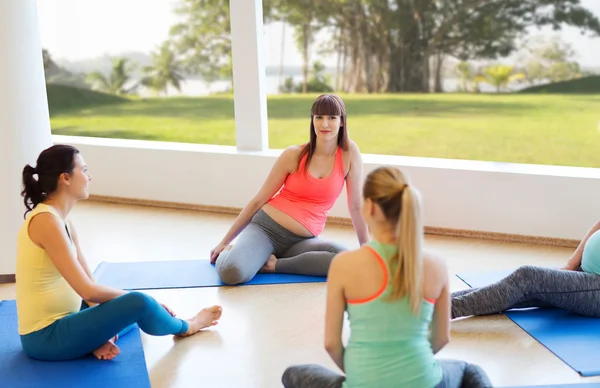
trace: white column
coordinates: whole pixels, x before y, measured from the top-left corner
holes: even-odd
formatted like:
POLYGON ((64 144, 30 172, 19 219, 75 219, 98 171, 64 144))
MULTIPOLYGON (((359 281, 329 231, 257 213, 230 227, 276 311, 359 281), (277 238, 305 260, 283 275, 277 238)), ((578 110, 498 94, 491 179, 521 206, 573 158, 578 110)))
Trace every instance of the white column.
POLYGON ((0 183, 0 275, 15 274, 16 240, 18 229, 23 221, 23 216, 25 209, 20 193, 21 189, 21 174, 25 163, 34 164, 39 153, 52 144, 39 29, 36 0, 0 0, 0 183))
POLYGON ((239 151, 260 151, 268 149, 267 111, 265 69, 262 0, 230 0, 231 34, 233 79, 236 129, 236 146, 239 151))

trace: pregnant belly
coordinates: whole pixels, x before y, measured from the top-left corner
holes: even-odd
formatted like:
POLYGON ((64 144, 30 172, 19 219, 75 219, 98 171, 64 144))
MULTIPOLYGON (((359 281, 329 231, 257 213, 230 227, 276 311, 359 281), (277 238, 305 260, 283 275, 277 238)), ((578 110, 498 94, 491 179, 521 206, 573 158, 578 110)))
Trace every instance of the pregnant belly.
POLYGON ((281 226, 291 232, 304 237, 311 237, 313 236, 311 232, 299 222, 290 216, 278 209, 268 204, 262 206, 262 210, 281 226))

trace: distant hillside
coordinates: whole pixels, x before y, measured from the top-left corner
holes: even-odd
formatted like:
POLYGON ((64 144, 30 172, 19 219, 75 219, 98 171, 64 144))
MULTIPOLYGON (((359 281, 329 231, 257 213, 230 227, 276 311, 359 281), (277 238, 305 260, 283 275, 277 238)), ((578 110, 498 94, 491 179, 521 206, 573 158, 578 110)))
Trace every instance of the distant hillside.
POLYGON ((87 89, 83 89, 69 86, 54 84, 48 84, 46 85, 50 116, 54 115, 68 109, 119 103, 128 101, 128 99, 87 89))
POLYGON ((44 68, 45 78, 47 83, 58 84, 81 88, 89 89, 89 85, 85 83, 85 75, 72 72, 57 64, 51 57, 47 50, 43 50, 44 68))
MULTIPOLYGON (((85 74, 98 71, 105 74, 109 74, 112 69, 112 61, 111 56, 107 55, 97 57, 83 60, 73 61, 58 59, 54 61, 60 66, 74 73, 81 73, 85 74)), ((140 52, 125 52, 114 56, 117 57, 124 57, 129 59, 131 63, 137 65, 137 71, 133 73, 136 77, 140 75, 140 69, 151 64, 151 56, 148 54, 140 52)))
POLYGON ((519 93, 555 94, 600 94, 600 75, 594 75, 573 80, 540 85, 527 88, 520 90, 519 93))

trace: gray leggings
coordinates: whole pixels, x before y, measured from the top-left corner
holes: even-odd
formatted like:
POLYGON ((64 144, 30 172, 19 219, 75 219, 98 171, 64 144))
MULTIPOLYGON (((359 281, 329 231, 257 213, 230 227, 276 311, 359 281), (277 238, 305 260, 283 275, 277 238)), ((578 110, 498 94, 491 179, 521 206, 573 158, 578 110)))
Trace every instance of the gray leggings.
POLYGON ((284 228, 277 223, 263 211, 259 210, 253 217, 250 223, 239 236, 237 241, 230 250, 221 252, 216 261, 216 268, 218 275, 222 282, 232 285, 250 281, 267 261, 270 255, 274 254, 277 260, 274 272, 318 276, 326 276, 332 260, 336 254, 345 250, 343 246, 314 237, 305 237, 297 235, 284 228))
MULTIPOLYGON (((311 364, 287 367, 282 377, 282 382, 285 388, 341 388, 346 377, 319 365, 311 364)), ((433 388, 476 388, 493 387, 486 373, 477 365, 455 360, 438 360, 443 370, 443 377, 441 382, 433 388)), ((418 387, 421 388, 429 388, 427 387, 418 387)))
POLYGON ((485 315, 499 313, 512 308, 541 307, 552 307, 564 309, 580 315, 595 317, 600 317, 600 276, 580 271, 574 271, 546 268, 526 265, 520 267, 511 274, 500 281, 484 287, 459 291, 452 294, 452 318, 475 315, 485 315))

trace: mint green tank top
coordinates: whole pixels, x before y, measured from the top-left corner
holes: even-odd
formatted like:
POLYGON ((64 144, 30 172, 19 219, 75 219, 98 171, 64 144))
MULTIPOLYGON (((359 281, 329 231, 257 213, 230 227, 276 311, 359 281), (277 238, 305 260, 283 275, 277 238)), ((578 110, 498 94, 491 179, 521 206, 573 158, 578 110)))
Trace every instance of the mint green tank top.
POLYGON ((584 248, 582 256, 581 269, 585 272, 600 275, 600 230, 592 234, 586 242, 584 248))
MULTIPOLYGON (((349 341, 344 354, 344 366, 346 377, 343 388, 366 388, 409 387, 422 388, 435 387, 442 379, 441 365, 435 360, 428 338, 429 330, 435 304, 423 300, 419 316, 412 314, 407 297, 394 301, 385 299, 391 291, 391 279, 389 275, 386 287, 380 295, 367 301, 348 301, 347 308, 351 331, 349 341)), ((397 251, 396 246, 372 241, 366 244, 379 255, 389 274, 390 272, 390 259, 397 251)))

